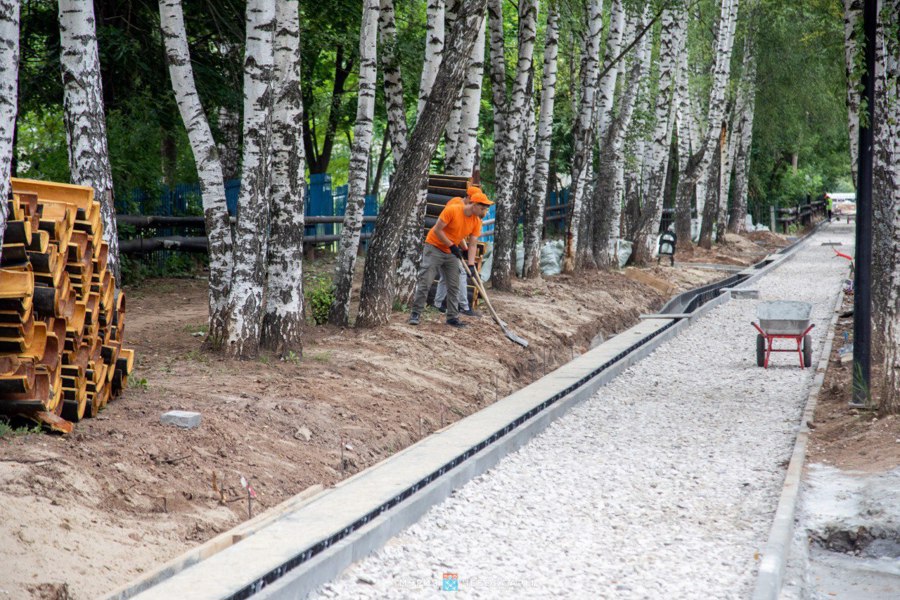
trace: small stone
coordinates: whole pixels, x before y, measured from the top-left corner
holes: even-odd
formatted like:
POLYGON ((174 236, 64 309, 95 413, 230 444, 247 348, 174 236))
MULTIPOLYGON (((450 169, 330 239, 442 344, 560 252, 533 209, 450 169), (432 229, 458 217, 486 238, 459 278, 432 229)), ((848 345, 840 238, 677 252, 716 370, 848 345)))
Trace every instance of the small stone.
POLYGON ((309 442, 311 438, 312 433, 307 427, 303 426, 298 428, 294 433, 294 437, 297 439, 301 439, 304 441, 309 442))
POLYGON ((198 427, 201 421, 201 414, 196 412, 175 410, 164 413, 160 418, 160 422, 164 424, 172 424, 182 428, 192 429, 198 427))

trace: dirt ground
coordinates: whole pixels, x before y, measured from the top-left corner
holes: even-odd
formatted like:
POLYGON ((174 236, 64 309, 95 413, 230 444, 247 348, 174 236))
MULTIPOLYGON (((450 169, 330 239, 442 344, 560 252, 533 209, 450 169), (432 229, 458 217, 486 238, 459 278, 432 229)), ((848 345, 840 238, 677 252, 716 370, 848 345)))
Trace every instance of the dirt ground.
MULTIPOLYGON (((517 281, 513 293, 493 293, 493 302, 512 329, 532 342, 527 350, 508 342, 488 317, 470 320, 467 330, 449 329, 438 312, 429 308, 419 328, 406 325, 407 314, 395 313, 389 325, 371 331, 309 326, 302 358, 283 361, 267 355, 254 362, 229 361, 200 351, 207 317, 204 279, 158 279, 128 289, 127 343, 135 348, 137 365, 128 391, 95 419, 80 422, 68 437, 40 434, 0 437, 0 598, 86 599, 98 597, 248 519, 246 495, 239 482, 243 476, 257 492, 255 515, 316 484, 330 485, 385 458, 445 426, 519 389, 604 339, 634 324, 640 314, 656 310, 673 294, 730 274, 690 263, 752 264, 786 242, 780 236, 753 234, 750 238, 736 237, 721 249, 676 255, 679 266, 558 276, 538 281, 517 281), (174 408, 202 413, 201 427, 188 431, 160 424, 159 415, 174 408)), ((325 261, 316 267, 327 273, 325 261)))
MULTIPOLYGON (((808 453, 807 463, 825 463, 841 469, 873 473, 887 471, 900 466, 900 415, 881 415, 875 410, 860 410, 847 406, 852 397, 852 362, 841 363, 839 349, 849 343, 844 339, 853 340, 853 320, 852 315, 838 319, 835 338, 824 383, 818 399, 808 453)), ((870 378, 872 384, 872 404, 877 407, 882 391, 880 380, 882 370, 877 360, 873 360, 870 378)), ((853 294, 847 294, 844 299, 840 314, 847 314, 853 310, 853 294)))

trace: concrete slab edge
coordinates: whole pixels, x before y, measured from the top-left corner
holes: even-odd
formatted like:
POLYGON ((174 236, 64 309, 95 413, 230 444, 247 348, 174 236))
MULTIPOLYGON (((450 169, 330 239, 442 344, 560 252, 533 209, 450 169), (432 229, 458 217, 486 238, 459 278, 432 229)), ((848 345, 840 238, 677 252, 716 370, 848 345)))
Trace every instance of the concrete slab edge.
POLYGON ((768 538, 762 554, 752 598, 754 600, 778 600, 781 592, 795 524, 795 515, 800 493, 802 476, 810 430, 807 424, 813 421, 818 398, 827 370, 836 330, 839 313, 844 297, 843 290, 838 295, 834 305, 834 313, 829 325, 829 330, 816 369, 816 373, 801 418, 801 422, 768 538))

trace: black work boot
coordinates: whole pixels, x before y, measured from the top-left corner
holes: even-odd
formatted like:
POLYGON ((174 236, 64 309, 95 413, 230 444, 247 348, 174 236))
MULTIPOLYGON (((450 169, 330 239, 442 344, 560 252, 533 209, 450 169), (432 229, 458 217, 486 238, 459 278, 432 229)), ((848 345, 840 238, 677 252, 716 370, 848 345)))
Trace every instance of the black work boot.
POLYGON ((461 321, 457 318, 451 318, 453 319, 448 319, 446 322, 447 325, 457 328, 462 328, 466 327, 466 324, 461 321))
POLYGON ((412 312, 409 318, 408 323, 412 325, 418 325, 420 321, 420 316, 418 312, 412 312))

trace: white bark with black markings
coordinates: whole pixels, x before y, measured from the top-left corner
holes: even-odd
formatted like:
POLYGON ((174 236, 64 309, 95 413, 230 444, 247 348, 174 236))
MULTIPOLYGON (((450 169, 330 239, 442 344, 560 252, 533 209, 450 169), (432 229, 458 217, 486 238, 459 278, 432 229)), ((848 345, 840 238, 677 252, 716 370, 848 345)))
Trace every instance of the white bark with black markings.
POLYGON ((266 267, 267 229, 269 212, 270 174, 271 159, 270 148, 272 109, 274 98, 274 35, 276 12, 274 3, 268 0, 248 0, 246 11, 246 36, 244 64, 243 150, 241 188, 238 203, 234 240, 234 260, 227 315, 225 350, 232 358, 255 358, 259 349, 266 267))
POLYGON ((455 135, 456 141, 452 154, 448 154, 447 173, 467 177, 472 175, 473 171, 478 135, 484 65, 486 19, 482 19, 479 32, 469 60, 467 75, 460 99, 460 110, 455 135))
POLYGON ((654 116, 655 122, 652 138, 647 144, 644 168, 644 177, 646 181, 646 196, 640 204, 640 212, 632 239, 633 243, 632 262, 640 265, 647 264, 651 261, 656 234, 659 228, 662 212, 667 171, 672 135, 674 95, 678 42, 680 35, 678 29, 685 20, 678 18, 677 9, 668 8, 663 11, 661 18, 659 61, 659 75, 654 116))
POLYGON ((70 176, 72 183, 92 187, 100 204, 104 239, 109 245, 108 268, 116 278, 117 286, 121 283, 118 249, 118 239, 113 196, 113 183, 108 148, 100 66, 96 35, 93 3, 80 0, 59 0, 60 55, 63 89, 64 119, 66 130, 70 176))
POLYGON ((427 102, 410 137, 403 159, 398 166, 378 217, 367 255, 356 326, 369 327, 385 324, 389 321, 395 295, 394 284, 395 256, 405 223, 416 202, 427 175, 427 168, 449 117, 452 106, 442 100, 453 95, 465 78, 469 56, 474 45, 485 6, 485 0, 468 0, 459 2, 456 19, 437 75, 427 102))
POLYGON ((894 24, 891 33, 885 36, 885 104, 886 112, 882 121, 887 124, 880 159, 887 169, 886 187, 889 195, 885 200, 889 205, 891 235, 883 248, 873 248, 873 252, 886 254, 890 257, 885 261, 889 266, 889 283, 884 304, 880 307, 885 325, 882 394, 880 408, 883 413, 897 414, 900 410, 900 35, 895 24, 900 23, 900 0, 887 1, 883 12, 884 22, 894 24))
POLYGON ((737 111, 737 124, 732 136, 735 140, 734 163, 734 191, 732 211, 728 223, 728 231, 735 233, 744 232, 748 203, 748 178, 750 163, 755 107, 756 85, 756 63, 753 31, 750 31, 745 43, 741 81, 739 91, 739 99, 737 111))
POLYGON ((0 0, 0 248, 2 244, 7 221, 7 199, 10 188, 10 177, 14 146, 14 135, 18 106, 18 71, 20 56, 19 46, 20 26, 20 0, 0 0))
POLYGON ((362 21, 360 31, 358 102, 349 167, 348 196, 334 278, 334 298, 329 315, 329 320, 333 325, 346 326, 349 322, 350 296, 353 276, 356 264, 366 191, 369 152, 372 139, 375 97, 377 29, 379 10, 379 0, 363 0, 362 21))
POLYGON ((302 329, 304 320, 303 269, 303 250, 305 186, 305 152, 302 139, 303 107, 302 103, 299 4, 297 0, 281 0, 277 3, 274 42, 275 74, 271 145, 272 164, 271 181, 270 237, 267 247, 267 266, 266 299, 260 345, 285 356, 292 352, 302 354, 302 329))
MULTIPOLYGON (((574 251, 579 247, 578 238, 583 212, 583 197, 586 184, 585 173, 586 164, 590 159, 594 127, 594 112, 599 71, 599 51, 602 34, 602 0, 591 0, 588 7, 587 22, 587 31, 584 37, 581 82, 581 92, 577 116, 573 133, 572 183, 570 187, 570 201, 572 205, 569 227, 571 234, 571 245, 566 245, 574 251)), ((574 260, 564 261, 564 269, 574 265, 574 260)))
POLYGON ((525 112, 528 108, 533 70, 533 51, 536 39, 538 0, 522 0, 519 6, 518 56, 515 76, 505 121, 506 133, 503 138, 505 146, 500 163, 497 167, 495 196, 496 212, 493 260, 491 279, 494 287, 503 290, 511 290, 512 280, 515 276, 515 256, 517 208, 515 167, 517 163, 517 152, 522 150, 525 119, 525 112))
MULTIPOLYGON (((426 197, 425 187, 418 191, 416 201, 406 218, 399 246, 399 263, 395 285, 396 300, 401 304, 408 304, 414 292, 417 274, 421 260, 422 250, 422 231, 424 224, 426 197)), ((445 35, 445 0, 427 0, 426 45, 423 69, 421 76, 417 112, 417 124, 430 95, 432 86, 442 61, 445 35)), ((399 162, 397 148, 394 147, 395 169, 399 162)))
POLYGON ((535 159, 534 180, 530 195, 527 200, 524 242, 523 278, 535 278, 540 276, 540 256, 549 173, 549 161, 551 148, 553 117, 557 77, 559 25, 559 7, 556 3, 550 5, 545 33, 544 56, 540 108, 535 145, 535 159))
POLYGON ((858 87, 858 83, 862 75, 855 66, 858 49, 856 37, 857 23, 861 20, 863 0, 843 0, 845 71, 848 83, 847 87, 848 131, 852 179, 855 187, 857 179, 858 158, 860 97, 858 87))
POLYGON ((606 45, 604 62, 603 66, 605 72, 598 84, 597 104, 595 123, 597 140, 604 140, 612 117, 616 84, 619 72, 619 68, 612 68, 612 61, 618 57, 621 51, 625 26, 625 8, 622 0, 613 0, 610 10, 610 22, 606 45))
POLYGON ((232 260, 232 239, 227 208, 222 168, 219 159, 217 148, 197 92, 190 58, 181 0, 159 0, 161 33, 165 48, 169 74, 176 102, 187 133, 197 170, 200 184, 206 230, 209 243, 209 285, 208 296, 209 318, 208 345, 213 348, 221 345, 225 334, 225 311, 229 295, 232 260))

